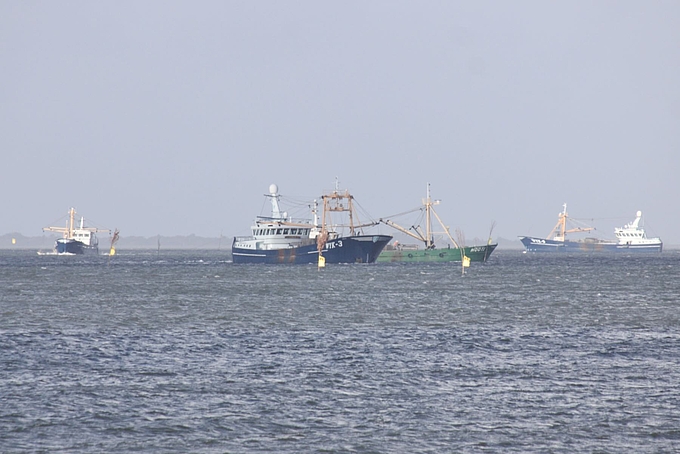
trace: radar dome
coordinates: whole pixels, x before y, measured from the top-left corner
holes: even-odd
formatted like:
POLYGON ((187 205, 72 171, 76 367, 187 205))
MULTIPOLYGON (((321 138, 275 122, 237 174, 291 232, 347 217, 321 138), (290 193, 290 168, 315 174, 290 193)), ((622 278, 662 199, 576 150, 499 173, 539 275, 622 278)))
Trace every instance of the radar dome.
POLYGON ((276 184, 272 184, 269 186, 269 190, 270 194, 274 195, 278 193, 278 187, 276 184))
POLYGON ((642 214, 642 212, 641 211, 637 211, 637 214, 636 214, 639 218, 642 214))

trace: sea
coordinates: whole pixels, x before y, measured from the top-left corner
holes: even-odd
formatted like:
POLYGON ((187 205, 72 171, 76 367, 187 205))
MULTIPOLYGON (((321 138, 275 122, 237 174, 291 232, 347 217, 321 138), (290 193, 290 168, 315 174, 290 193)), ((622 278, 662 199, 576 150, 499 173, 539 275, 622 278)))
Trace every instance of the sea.
POLYGON ((651 453, 680 452, 680 250, 650 255, 527 255, 518 250, 496 250, 487 263, 474 263, 464 271, 460 263, 326 265, 234 265, 228 251, 120 251, 114 256, 49 256, 30 251, 0 250, 0 453, 434 453, 651 453))

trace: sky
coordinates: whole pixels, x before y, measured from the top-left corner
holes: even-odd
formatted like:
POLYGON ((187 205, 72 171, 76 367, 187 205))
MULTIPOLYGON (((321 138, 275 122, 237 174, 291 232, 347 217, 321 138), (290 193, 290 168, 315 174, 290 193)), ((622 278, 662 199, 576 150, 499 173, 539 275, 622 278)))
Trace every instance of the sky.
POLYGON ((516 239, 518 235, 548 235, 565 203, 574 218, 592 219, 602 236, 613 237, 613 228, 633 220, 637 210, 643 210, 645 229, 668 244, 680 244, 680 1, 342 1, 147 1, 0 2, 0 232, 37 236, 74 207, 92 226, 121 229, 121 236, 191 235, 214 237, 248 234, 254 217, 268 214, 264 196, 275 182, 284 197, 312 200, 336 185, 350 190, 364 211, 376 219, 419 207, 429 182, 433 197, 443 201, 436 210, 451 229, 484 239, 495 221, 494 237, 516 239))

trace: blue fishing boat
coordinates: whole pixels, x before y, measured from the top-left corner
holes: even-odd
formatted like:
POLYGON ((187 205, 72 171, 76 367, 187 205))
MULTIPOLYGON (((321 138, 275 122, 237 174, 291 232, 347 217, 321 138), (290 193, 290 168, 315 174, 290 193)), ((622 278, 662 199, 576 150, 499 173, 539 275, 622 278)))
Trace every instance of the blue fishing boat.
POLYGON ((60 255, 68 255, 99 254, 97 232, 109 232, 109 230, 86 226, 84 217, 80 218, 79 226, 75 224, 76 211, 72 207, 68 213, 68 219, 65 227, 46 227, 41 230, 62 233, 62 237, 56 240, 53 253, 60 255))
POLYGON ((272 212, 270 216, 257 218, 251 228, 251 236, 235 237, 232 244, 233 263, 283 264, 360 263, 373 263, 393 236, 379 234, 373 235, 362 233, 364 228, 378 224, 376 222, 361 225, 355 213, 353 196, 347 191, 338 191, 336 182, 336 190, 321 196, 323 206, 320 221, 318 214, 318 206, 316 201, 311 205, 313 219, 294 219, 280 208, 280 197, 277 185, 272 184, 266 197, 270 199, 272 212), (333 223, 331 214, 347 213, 348 224, 333 223))
POLYGON ((642 211, 637 211, 635 220, 619 228, 615 228, 615 234, 616 240, 608 240, 591 237, 575 240, 567 239, 567 235, 573 233, 583 233, 591 231, 595 228, 581 224, 571 228, 568 223, 575 220, 568 218, 566 204, 563 204, 563 210, 558 216, 558 222, 546 238, 523 236, 519 237, 527 252, 662 252, 663 244, 660 238, 648 238, 644 229, 640 226, 642 211))

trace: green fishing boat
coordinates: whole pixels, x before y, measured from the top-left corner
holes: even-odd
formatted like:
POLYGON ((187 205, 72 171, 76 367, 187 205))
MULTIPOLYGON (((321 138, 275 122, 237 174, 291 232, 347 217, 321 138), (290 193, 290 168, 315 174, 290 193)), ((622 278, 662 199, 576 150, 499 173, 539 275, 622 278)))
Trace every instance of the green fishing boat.
MULTIPOLYGON (((377 262, 459 262, 462 260, 460 247, 437 249, 400 249, 399 246, 392 246, 391 249, 384 249, 378 257, 377 262)), ((469 258, 471 262, 485 262, 498 245, 496 244, 488 244, 486 245, 463 247, 465 256, 469 258)))
POLYGON ((423 215, 425 224, 425 232, 419 225, 406 229, 390 219, 380 219, 381 222, 423 243, 422 249, 416 245, 402 245, 397 241, 393 244, 388 244, 377 258, 377 262, 460 262, 467 258, 471 262, 486 262, 497 247, 497 243, 492 243, 491 236, 493 229, 492 225, 487 244, 469 246, 465 246, 463 236, 459 232, 459 241, 454 240, 447 226, 443 223, 433 207, 439 204, 440 200, 432 200, 430 194, 430 185, 427 184, 427 198, 423 200, 422 206, 407 213, 418 211, 423 215), (446 237, 451 242, 444 248, 438 248, 435 243, 435 236, 446 237), (432 217, 436 218, 442 229, 440 233, 432 230, 432 217))

